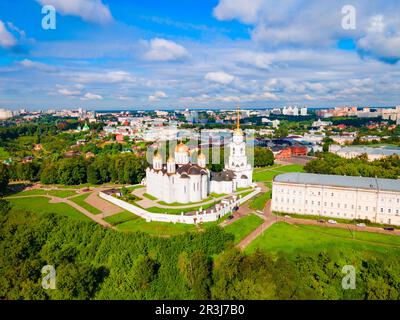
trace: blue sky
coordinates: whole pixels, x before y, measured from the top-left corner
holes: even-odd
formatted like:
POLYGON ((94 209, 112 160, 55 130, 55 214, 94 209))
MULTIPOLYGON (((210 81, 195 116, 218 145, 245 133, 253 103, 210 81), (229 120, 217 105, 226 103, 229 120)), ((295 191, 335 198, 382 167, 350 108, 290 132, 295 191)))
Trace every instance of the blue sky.
POLYGON ((271 0, 146 0, 19 0, 9 1, 1 0, 0 5, 0 107, 38 109, 76 107, 103 109, 118 108, 173 108, 232 107, 238 104, 248 107, 267 107, 294 104, 312 106, 361 105, 378 106, 400 105, 400 2, 396 0, 374 1, 282 0, 278 2, 271 0), (42 18, 41 7, 46 4, 54 5, 56 13, 56 30, 43 30, 41 24, 42 18), (355 9, 356 25, 354 30, 342 29, 342 6, 351 3, 355 9))

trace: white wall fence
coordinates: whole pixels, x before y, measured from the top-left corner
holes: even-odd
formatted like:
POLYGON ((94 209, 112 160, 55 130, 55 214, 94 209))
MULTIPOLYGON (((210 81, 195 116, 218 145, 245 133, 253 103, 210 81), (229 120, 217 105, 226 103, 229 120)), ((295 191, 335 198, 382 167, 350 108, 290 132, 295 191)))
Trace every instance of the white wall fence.
POLYGON ((110 195, 106 194, 103 192, 99 192, 99 196, 104 199, 118 206, 143 218, 148 222, 154 221, 178 223, 193 224, 216 221, 220 218, 229 213, 232 212, 233 208, 242 204, 261 192, 261 188, 256 187, 254 191, 244 197, 240 198, 235 195, 228 199, 225 199, 215 206, 215 209, 196 211, 195 215, 175 214, 171 214, 153 213, 110 195))

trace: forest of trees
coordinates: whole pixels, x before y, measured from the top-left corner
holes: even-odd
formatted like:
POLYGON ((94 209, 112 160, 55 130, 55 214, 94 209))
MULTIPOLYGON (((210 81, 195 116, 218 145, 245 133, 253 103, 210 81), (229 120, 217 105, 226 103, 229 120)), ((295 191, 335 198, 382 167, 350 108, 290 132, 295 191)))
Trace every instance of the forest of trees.
POLYGON ((311 173, 341 175, 354 176, 373 177, 395 179, 400 178, 400 157, 395 155, 382 159, 369 162, 366 154, 359 157, 351 159, 346 159, 334 154, 328 153, 320 153, 317 159, 309 162, 304 168, 305 171, 311 173))
POLYGON ((219 227, 208 228, 205 232, 191 233, 169 238, 152 237, 143 233, 124 233, 104 228, 92 222, 86 222, 52 214, 37 215, 12 209, 6 201, 0 199, 0 299, 396 299, 400 299, 400 262, 397 256, 367 252, 343 252, 335 248, 313 254, 298 252, 286 256, 278 253, 273 256, 257 251, 252 254, 243 253, 233 247, 233 236, 219 227), (357 270, 357 290, 343 290, 341 284, 343 276, 341 267, 347 264, 355 265, 357 270), (41 286, 42 277, 41 270, 46 264, 56 267, 56 290, 44 290, 41 286))
POLYGON ((82 157, 53 159, 49 158, 43 161, 33 161, 29 163, 15 162, 11 165, 7 167, 7 174, 10 179, 17 180, 40 181, 44 184, 54 184, 75 185, 87 183, 98 184, 111 182, 125 184, 132 184, 139 183, 145 175, 145 170, 148 165, 145 159, 131 154, 101 154, 94 158, 86 159, 82 157))

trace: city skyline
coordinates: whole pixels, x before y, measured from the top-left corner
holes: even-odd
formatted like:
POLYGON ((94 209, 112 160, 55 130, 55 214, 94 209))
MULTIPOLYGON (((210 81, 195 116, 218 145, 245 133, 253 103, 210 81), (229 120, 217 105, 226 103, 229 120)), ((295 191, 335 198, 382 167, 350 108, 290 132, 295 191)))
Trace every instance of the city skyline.
POLYGON ((208 108, 232 108, 238 104, 244 107, 257 108, 270 106, 303 105, 310 107, 331 107, 345 105, 380 107, 397 106, 400 100, 400 43, 398 14, 400 5, 396 0, 370 4, 365 1, 351 1, 356 11, 356 30, 342 29, 342 9, 346 2, 314 1, 285 1, 275 4, 268 0, 259 0, 248 3, 224 0, 204 1, 200 3, 176 1, 150 1, 146 3, 104 0, 92 1, 35 0, 19 1, 12 3, 0 3, 0 108, 19 109, 75 108, 80 107, 93 110, 118 109, 172 109, 189 107, 208 108), (55 30, 42 30, 42 5, 52 4, 57 10, 55 30))

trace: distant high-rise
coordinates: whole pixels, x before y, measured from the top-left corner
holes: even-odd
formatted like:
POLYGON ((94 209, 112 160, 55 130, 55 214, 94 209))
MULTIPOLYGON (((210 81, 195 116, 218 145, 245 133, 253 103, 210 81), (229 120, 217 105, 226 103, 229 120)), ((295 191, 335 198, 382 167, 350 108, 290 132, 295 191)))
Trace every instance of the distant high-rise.
POLYGON ((6 120, 12 117, 13 116, 12 111, 5 109, 0 109, 0 120, 6 120))

